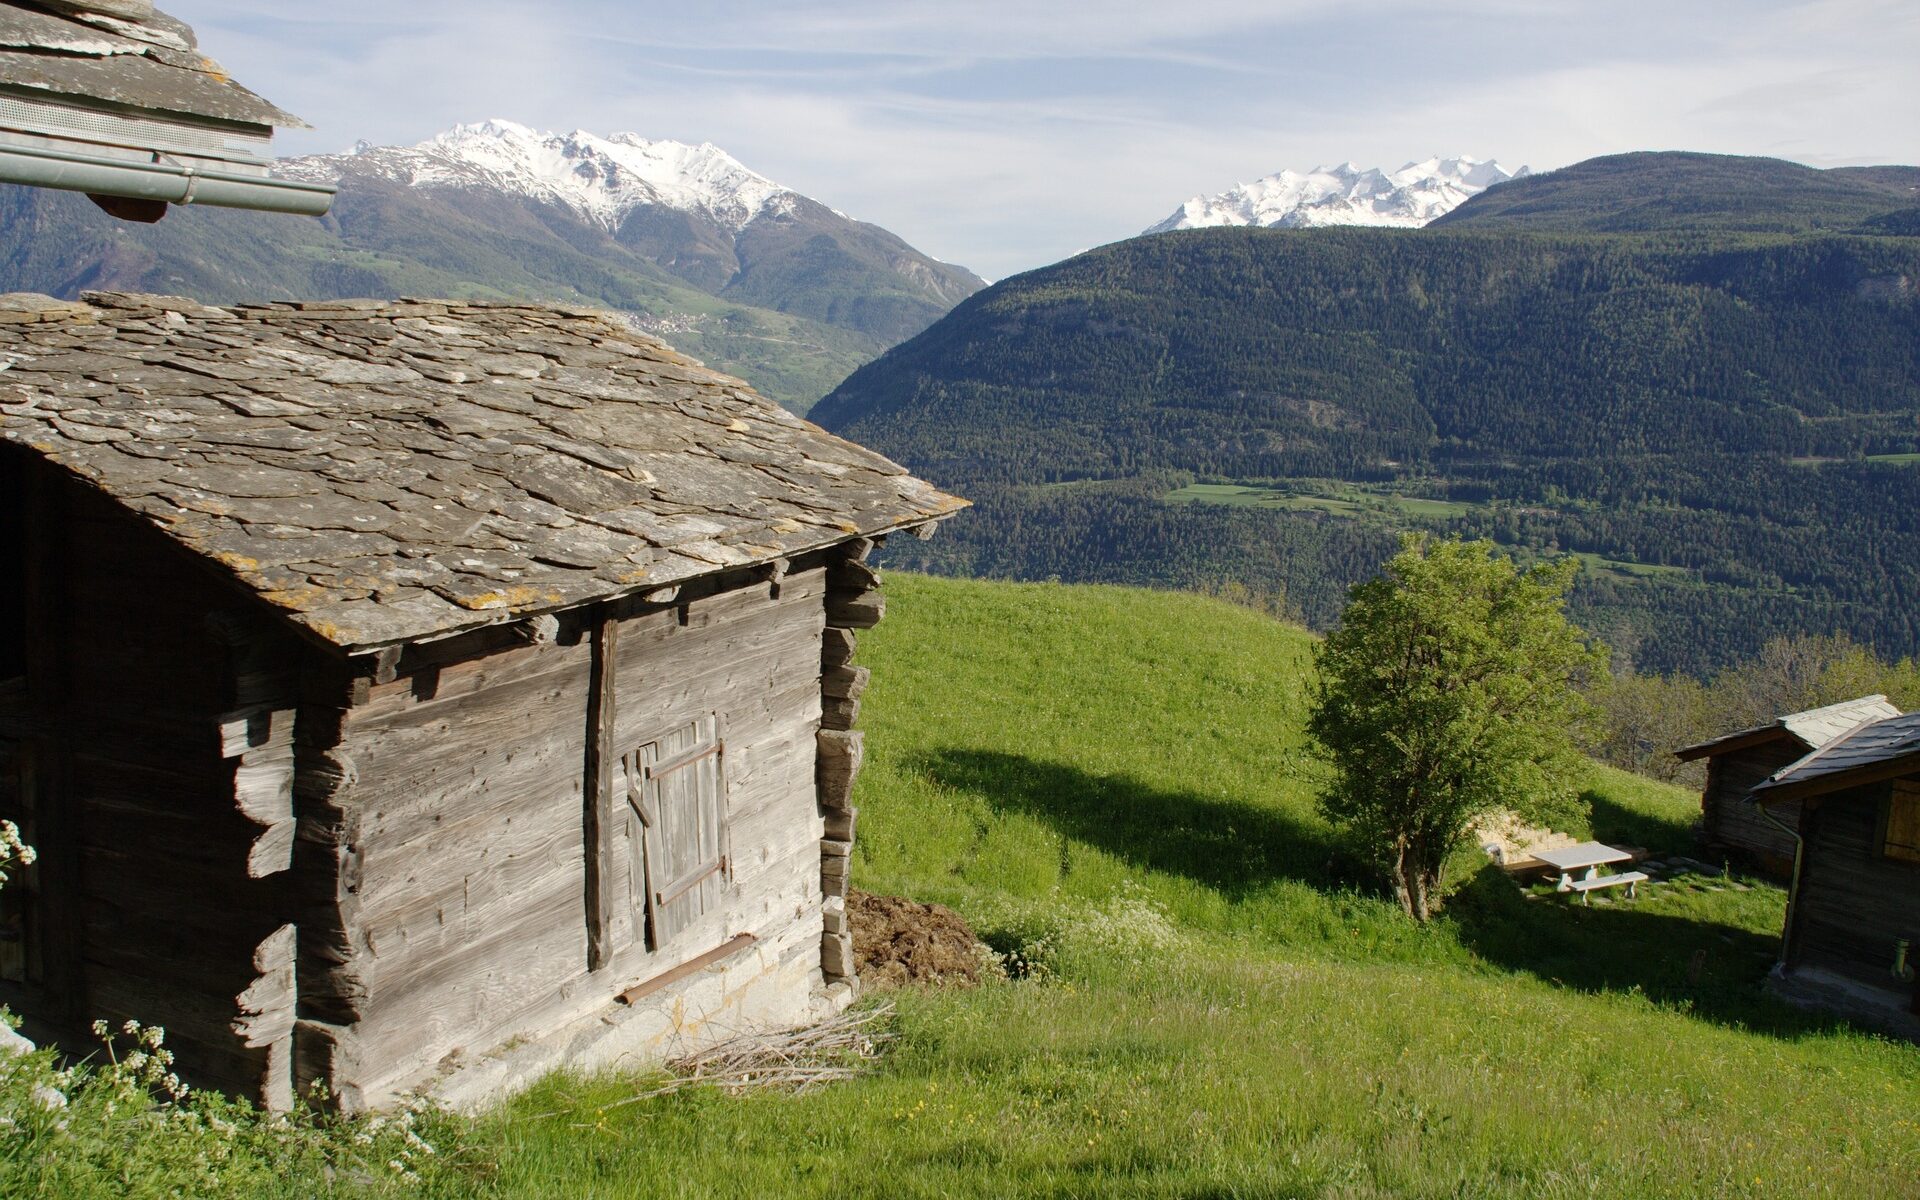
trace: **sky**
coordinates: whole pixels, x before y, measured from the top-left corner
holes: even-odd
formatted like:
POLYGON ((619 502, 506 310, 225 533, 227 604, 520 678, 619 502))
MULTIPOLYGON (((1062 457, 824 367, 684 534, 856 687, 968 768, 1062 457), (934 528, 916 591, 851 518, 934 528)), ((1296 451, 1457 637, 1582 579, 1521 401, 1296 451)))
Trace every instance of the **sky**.
POLYGON ((888 0, 682 0, 674 5, 631 0, 161 0, 235 77, 315 126, 277 139, 284 154, 420 141, 456 124, 502 117, 544 129, 712 142, 771 179, 900 235, 923 251, 995 279, 1137 233, 1186 201, 1279 170, 1350 161, 1390 169, 1432 155, 1468 154, 1538 170, 1639 148, 1771 155, 1819 166, 1920 161, 1920 3, 1910 0, 888 0))

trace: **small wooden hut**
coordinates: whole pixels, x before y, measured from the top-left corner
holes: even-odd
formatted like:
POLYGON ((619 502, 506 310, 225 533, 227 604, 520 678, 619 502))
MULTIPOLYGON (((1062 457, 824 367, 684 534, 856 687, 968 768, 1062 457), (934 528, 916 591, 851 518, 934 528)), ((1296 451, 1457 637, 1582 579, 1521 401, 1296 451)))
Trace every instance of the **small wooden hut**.
POLYGON ((1920 1039, 1920 986, 1916 986, 1916 957, 1920 957, 1920 713, 1888 718, 1857 728, 1784 769, 1752 790, 1752 803, 1774 814, 1798 805, 1800 854, 1789 902, 1777 981, 1786 996, 1860 1017, 1920 1039))
POLYGON ((42 855, 19 889, 9 885, 0 999, 58 1037, 129 1017, 165 1026, 186 1075, 278 1107, 319 1083, 350 1110, 380 1106, 415 1088, 474 1102, 555 1066, 641 1061, 698 1041, 802 1020, 848 998, 852 961, 842 901, 853 834, 849 792, 863 749, 854 725, 867 672, 851 664, 855 634, 883 613, 868 549, 894 530, 925 532, 964 504, 599 312, 435 301, 209 307, 176 298, 91 293, 83 303, 0 297, 0 500, 7 510, 0 650, 0 814, 19 820, 42 855))
POLYGON ((1783 880, 1791 873, 1795 850, 1794 838, 1779 825, 1796 826, 1798 809, 1788 803, 1773 813, 1780 824, 1767 820, 1747 800, 1749 790, 1784 768, 1864 723, 1901 714, 1883 695, 1873 695, 1779 717, 1774 721, 1674 751, 1681 761, 1707 760, 1707 776, 1702 795, 1702 840, 1710 850, 1737 855, 1756 867, 1783 880))

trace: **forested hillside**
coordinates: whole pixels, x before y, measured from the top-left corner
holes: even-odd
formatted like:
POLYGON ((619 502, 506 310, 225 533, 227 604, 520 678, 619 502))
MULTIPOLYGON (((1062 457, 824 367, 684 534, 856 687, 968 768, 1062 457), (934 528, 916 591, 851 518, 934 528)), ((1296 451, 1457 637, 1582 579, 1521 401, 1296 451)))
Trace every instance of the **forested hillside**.
MULTIPOLYGON (((1197 230, 1119 243, 999 284, 846 381, 812 415, 981 502, 948 539, 901 559, 934 570, 1182 585, 1242 584, 1317 625, 1331 621, 1345 588, 1389 552, 1395 529, 1422 527, 1487 535, 1525 551, 1582 553, 1590 562, 1575 611, 1642 669, 1706 670, 1751 654, 1771 633, 1843 630, 1895 657, 1920 649, 1920 453, 1920 239, 1884 233, 1662 234, 1525 233, 1492 218, 1442 230, 1197 230)), ((1493 188, 1460 214, 1533 181, 1493 188)))
POLYGON ((1525 177, 1486 191, 1433 223, 1437 226, 1513 227, 1540 230, 1615 232, 1783 232, 1854 229, 1890 211, 1920 204, 1920 167, 1891 166, 1818 169, 1776 159, 1675 152, 1642 152, 1599 157, 1551 172, 1525 177))

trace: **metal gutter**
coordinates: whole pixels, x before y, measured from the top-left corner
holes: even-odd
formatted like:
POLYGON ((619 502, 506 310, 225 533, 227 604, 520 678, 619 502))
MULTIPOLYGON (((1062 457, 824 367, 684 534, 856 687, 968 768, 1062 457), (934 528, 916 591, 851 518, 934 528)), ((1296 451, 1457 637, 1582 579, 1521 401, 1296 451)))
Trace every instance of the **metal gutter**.
POLYGON ((184 205, 203 205, 316 216, 327 213, 337 189, 331 185, 297 182, 260 175, 247 175, 172 162, 131 160, 16 145, 0 145, 0 181, 184 205))
POLYGON ((1762 818, 1789 835, 1793 839, 1795 850, 1780 951, 1780 968, 1787 971, 1792 938, 1803 865, 1805 842, 1799 831, 1773 815, 1766 805, 1749 795, 1744 802, 1754 807, 1762 818))

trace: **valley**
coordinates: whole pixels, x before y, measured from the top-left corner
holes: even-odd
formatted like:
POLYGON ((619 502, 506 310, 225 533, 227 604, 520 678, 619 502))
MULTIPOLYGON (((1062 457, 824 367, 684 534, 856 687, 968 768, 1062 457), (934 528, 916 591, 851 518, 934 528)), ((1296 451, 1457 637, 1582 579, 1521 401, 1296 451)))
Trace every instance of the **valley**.
POLYGON ((1522 555, 1576 553, 1595 566, 1575 589, 1575 616, 1648 670, 1705 673, 1751 654, 1770 635, 1840 629, 1894 659, 1920 651, 1919 475, 1920 349, 1920 239, 1883 234, 1875 212, 1901 212, 1915 194, 1900 171, 1825 173, 1764 160, 1632 155, 1498 184, 1424 230, 1198 228, 1121 242, 999 284, 848 379, 814 415, 981 502, 950 543, 894 551, 901 566, 960 573, 1209 587, 1232 579, 1319 628, 1333 620, 1347 585, 1367 576, 1406 527, 1492 538, 1522 555), (1740 199, 1681 233, 1690 199, 1642 205, 1629 229, 1609 231, 1623 189, 1717 196, 1738 185, 1740 199))

